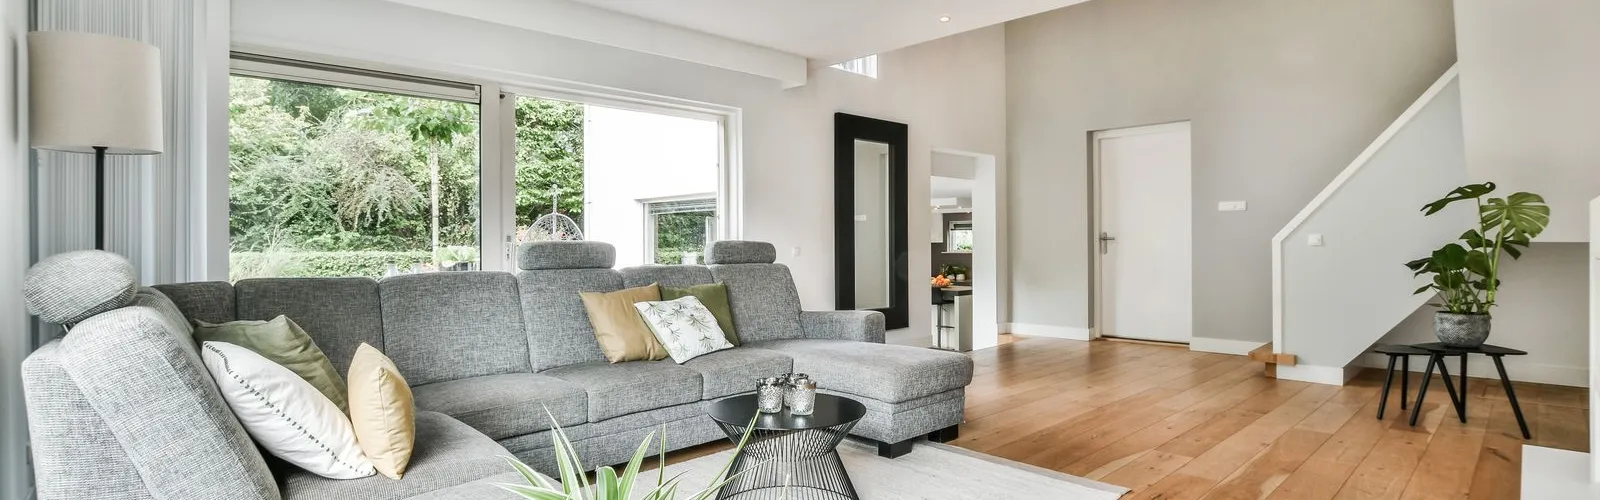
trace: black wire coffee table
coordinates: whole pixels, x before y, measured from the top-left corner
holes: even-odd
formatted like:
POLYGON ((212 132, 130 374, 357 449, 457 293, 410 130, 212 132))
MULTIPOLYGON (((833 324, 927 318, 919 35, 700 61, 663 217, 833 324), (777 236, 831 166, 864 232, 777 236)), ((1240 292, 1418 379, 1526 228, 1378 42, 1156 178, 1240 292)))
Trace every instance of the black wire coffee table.
MULTIPOLYGON (((859 498, 837 452, 837 447, 866 412, 864 405, 852 399, 817 393, 814 414, 807 416, 792 415, 786 407, 781 413, 761 414, 755 421, 750 440, 735 459, 729 474, 745 472, 721 489, 717 499, 753 498, 822 499, 859 498)), ((752 393, 716 401, 710 405, 708 413, 736 445, 758 412, 756 395, 752 393)))

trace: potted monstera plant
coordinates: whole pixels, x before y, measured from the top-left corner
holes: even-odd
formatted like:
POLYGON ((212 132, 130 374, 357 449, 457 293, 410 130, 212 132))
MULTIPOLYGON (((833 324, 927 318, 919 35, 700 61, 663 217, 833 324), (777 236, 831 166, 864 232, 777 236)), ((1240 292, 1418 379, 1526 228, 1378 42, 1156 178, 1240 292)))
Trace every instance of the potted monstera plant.
POLYGON ((1418 276, 1430 276, 1430 283, 1417 289, 1414 294, 1434 293, 1439 299, 1434 324, 1439 341, 1451 347, 1475 348, 1483 344, 1490 333, 1491 308, 1495 306, 1500 285, 1501 255, 1509 255, 1515 260, 1549 224, 1550 210, 1541 196, 1525 192, 1514 193, 1504 198, 1485 198, 1497 188, 1490 182, 1459 187, 1441 199, 1425 205, 1421 210, 1427 215, 1432 215, 1457 202, 1471 201, 1477 206, 1478 226, 1460 235, 1460 241, 1449 243, 1428 256, 1404 264, 1418 276))

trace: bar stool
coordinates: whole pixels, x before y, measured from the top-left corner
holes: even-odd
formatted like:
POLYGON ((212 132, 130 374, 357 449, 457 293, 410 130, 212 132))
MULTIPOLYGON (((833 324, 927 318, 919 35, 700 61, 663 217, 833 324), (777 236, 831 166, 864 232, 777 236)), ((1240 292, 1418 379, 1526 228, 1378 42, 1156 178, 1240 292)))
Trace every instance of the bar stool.
POLYGON ((1383 420, 1396 367, 1396 361, 1400 361, 1402 383, 1400 403, 1402 411, 1407 408, 1409 381, 1409 356, 1430 356, 1430 351, 1414 347, 1401 345, 1378 345, 1372 352, 1388 355, 1387 369, 1380 402, 1376 418, 1383 420))

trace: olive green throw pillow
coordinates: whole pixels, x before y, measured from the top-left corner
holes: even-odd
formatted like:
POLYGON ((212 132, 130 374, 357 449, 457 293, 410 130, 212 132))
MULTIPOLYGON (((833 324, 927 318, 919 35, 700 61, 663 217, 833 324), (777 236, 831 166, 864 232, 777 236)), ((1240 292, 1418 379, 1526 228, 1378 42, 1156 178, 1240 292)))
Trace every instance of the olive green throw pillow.
POLYGON ((742 345, 735 330, 726 287, 723 283, 714 283, 680 287, 661 286, 661 298, 664 302, 688 296, 694 296, 711 312, 728 342, 736 346, 742 345))
POLYGON ((348 414, 348 400, 345 381, 326 356, 307 333, 287 317, 281 315, 269 321, 235 321, 222 324, 213 324, 197 321, 194 336, 198 343, 210 341, 224 342, 244 347, 288 369, 304 379, 338 406, 340 410, 348 414))

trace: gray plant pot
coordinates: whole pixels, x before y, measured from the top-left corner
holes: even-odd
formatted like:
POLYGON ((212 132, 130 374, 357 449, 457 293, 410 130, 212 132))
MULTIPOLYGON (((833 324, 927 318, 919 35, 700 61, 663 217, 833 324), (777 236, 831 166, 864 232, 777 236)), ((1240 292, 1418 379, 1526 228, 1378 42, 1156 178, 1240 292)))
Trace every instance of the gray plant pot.
POLYGON ((1484 314, 1460 314, 1441 311, 1436 313, 1434 323, 1437 337, 1439 341, 1449 347, 1467 348, 1475 348, 1481 346, 1486 340, 1490 333, 1491 323, 1491 316, 1484 314))

